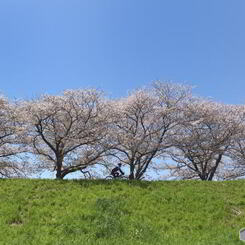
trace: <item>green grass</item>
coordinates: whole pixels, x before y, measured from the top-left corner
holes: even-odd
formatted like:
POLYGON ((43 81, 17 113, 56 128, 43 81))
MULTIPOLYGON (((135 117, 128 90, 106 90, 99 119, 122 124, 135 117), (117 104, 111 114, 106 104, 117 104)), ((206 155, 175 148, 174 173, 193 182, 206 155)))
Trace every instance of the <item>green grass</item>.
POLYGON ((238 231, 245 226, 245 181, 215 182, 187 181, 138 182, 97 180, 93 181, 49 180, 12 179, 8 180, 0 179, 0 244, 13 245, 43 244, 58 245, 68 244, 115 245, 167 244, 172 245, 186 244, 190 245, 235 244, 245 244, 239 240, 238 231))

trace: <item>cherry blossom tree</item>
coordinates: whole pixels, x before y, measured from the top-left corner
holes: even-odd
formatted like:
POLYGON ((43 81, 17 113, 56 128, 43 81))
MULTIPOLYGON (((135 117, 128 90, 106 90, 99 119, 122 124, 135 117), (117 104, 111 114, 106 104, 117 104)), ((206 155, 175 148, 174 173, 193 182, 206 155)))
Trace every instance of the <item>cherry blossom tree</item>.
POLYGON ((120 162, 129 167, 129 179, 141 179, 144 175, 149 167, 153 164, 154 160, 165 152, 171 145, 170 138, 179 122, 180 108, 184 101, 190 94, 190 88, 182 85, 169 83, 155 82, 152 89, 145 89, 137 90, 127 97, 113 102, 111 106, 112 108, 112 124, 110 132, 110 140, 113 150, 111 150, 111 154, 120 162))
POLYGON ((40 167, 44 169, 55 170, 57 179, 63 179, 67 174, 81 170, 89 166, 103 161, 107 151, 107 135, 108 127, 107 122, 108 118, 107 113, 108 113, 107 102, 104 100, 101 92, 93 89, 85 90, 67 90, 61 95, 44 95, 38 99, 25 103, 24 107, 26 112, 31 151, 38 157, 40 163, 40 167))
POLYGON ((24 130, 23 123, 21 123, 21 116, 18 112, 16 103, 11 102, 3 96, 0 97, 0 177, 24 177, 26 169, 25 166, 24 155, 23 155, 26 151, 24 139, 25 139, 24 134, 24 130))
POLYGON ((240 129, 238 133, 234 139, 232 146, 229 150, 229 155, 232 160, 232 171, 231 171, 226 175, 226 179, 235 179, 239 177, 244 177, 245 175, 245 106, 243 105, 236 105, 237 110, 239 110, 239 115, 241 116, 237 118, 237 121, 240 129))
POLYGON ((172 175, 185 179, 193 179, 210 180, 223 178, 232 172, 230 159, 228 153, 233 141, 239 130, 237 118, 239 118, 239 111, 236 107, 205 100, 196 99, 187 105, 183 112, 185 118, 176 133, 172 140, 174 146, 170 152, 171 157, 177 164, 168 164, 166 168, 170 170, 172 175))

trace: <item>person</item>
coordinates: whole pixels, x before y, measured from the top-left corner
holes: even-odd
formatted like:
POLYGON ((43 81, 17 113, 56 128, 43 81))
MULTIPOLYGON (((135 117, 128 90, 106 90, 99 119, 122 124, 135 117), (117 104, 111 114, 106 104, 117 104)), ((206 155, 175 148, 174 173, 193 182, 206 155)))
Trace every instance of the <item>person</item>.
POLYGON ((124 173, 121 169, 122 164, 120 163, 119 162, 118 166, 112 169, 111 174, 114 178, 116 178, 120 176, 120 172, 122 176, 123 174, 124 176, 124 173))

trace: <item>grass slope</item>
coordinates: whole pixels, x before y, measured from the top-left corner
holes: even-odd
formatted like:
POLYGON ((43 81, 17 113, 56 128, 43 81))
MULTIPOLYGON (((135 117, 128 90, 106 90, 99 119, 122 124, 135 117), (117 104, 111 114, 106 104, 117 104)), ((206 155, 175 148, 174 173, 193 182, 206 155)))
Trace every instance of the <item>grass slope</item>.
POLYGON ((68 244, 114 245, 141 244, 167 244, 172 245, 186 244, 190 245, 235 244, 245 244, 239 240, 238 231, 245 226, 245 181, 217 182, 185 181, 148 182, 106 181, 102 180, 88 181, 84 180, 78 181, 71 181, 16 179, 6 180, 0 179, 0 244, 12 245, 45 244, 55 245, 68 244))

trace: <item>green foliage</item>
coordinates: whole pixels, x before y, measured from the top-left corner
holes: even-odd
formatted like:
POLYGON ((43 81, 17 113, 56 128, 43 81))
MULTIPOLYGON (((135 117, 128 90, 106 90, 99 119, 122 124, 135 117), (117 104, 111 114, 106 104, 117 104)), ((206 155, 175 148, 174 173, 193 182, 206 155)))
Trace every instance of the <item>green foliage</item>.
POLYGON ((212 182, 190 181, 143 182, 133 181, 111 181, 97 180, 93 181, 49 180, 12 179, 6 180, 1 179, 0 184, 0 195, 1 199, 0 206, 1 213, 0 218, 0 244, 13 245, 28 245, 43 244, 58 245, 67 244, 110 245, 115 244, 120 245, 167 244, 171 245, 192 244, 204 245, 209 244, 213 245, 224 244, 243 244, 239 239, 238 231, 245 226, 245 195, 243 191, 245 187, 245 181, 212 182))

